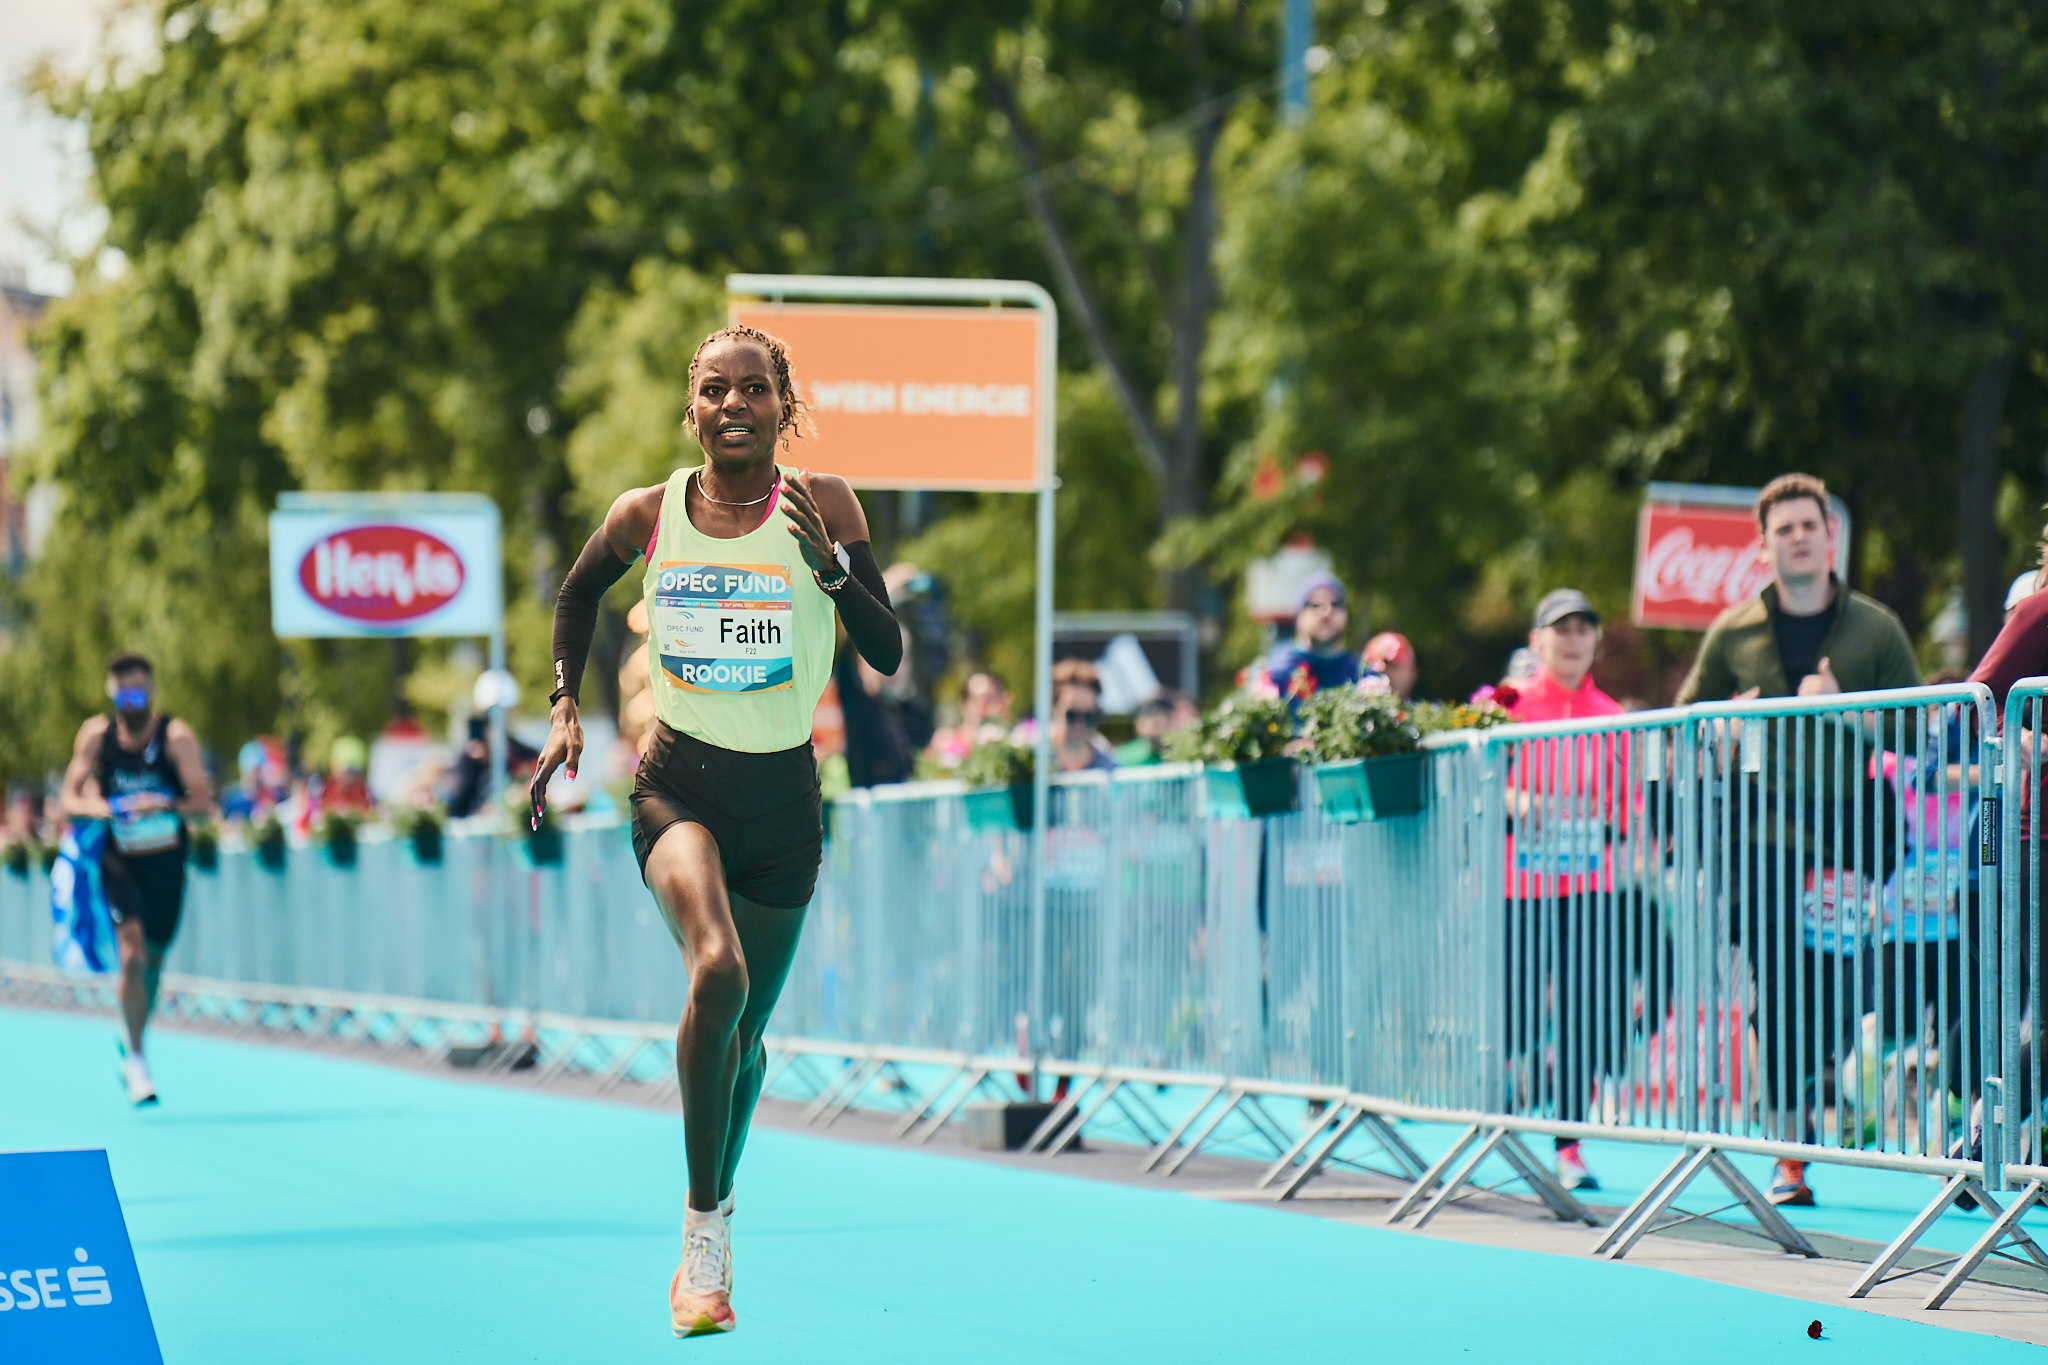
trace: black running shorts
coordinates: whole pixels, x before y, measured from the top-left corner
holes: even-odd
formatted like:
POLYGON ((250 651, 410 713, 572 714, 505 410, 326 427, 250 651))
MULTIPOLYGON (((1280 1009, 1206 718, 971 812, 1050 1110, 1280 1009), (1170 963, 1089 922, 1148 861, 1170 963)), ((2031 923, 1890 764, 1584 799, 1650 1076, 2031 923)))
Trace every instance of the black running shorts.
POLYGON ((647 860, 657 841, 673 824, 690 823, 704 827, 719 849, 726 887, 735 895, 771 908, 803 908, 815 890, 822 858, 822 830, 818 772, 811 744, 771 753, 738 752, 714 746, 658 722, 631 789, 632 839, 644 880, 647 860))
POLYGON ((175 936, 181 918, 186 876, 186 856, 183 848, 138 855, 120 855, 109 838, 101 858, 103 886, 111 914, 117 923, 139 920, 147 944, 160 952, 168 948, 175 936))

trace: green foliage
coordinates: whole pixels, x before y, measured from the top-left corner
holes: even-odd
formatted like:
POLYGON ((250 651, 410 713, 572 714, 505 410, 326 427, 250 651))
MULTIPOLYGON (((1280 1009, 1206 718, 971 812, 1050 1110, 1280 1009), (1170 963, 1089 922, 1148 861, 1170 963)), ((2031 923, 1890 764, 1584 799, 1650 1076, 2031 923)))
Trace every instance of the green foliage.
POLYGON ((29 869, 31 850, 29 842, 16 840, 0 845, 0 864, 4 864, 5 870, 16 877, 26 877, 29 869))
POLYGON ((1295 738, 1296 724, 1285 700, 1234 694, 1201 717, 1197 724, 1168 738, 1166 756, 1173 761, 1248 764, 1285 755, 1295 738))
MULTIPOLYGON (((450 0, 449 4, 162 1, 150 58, 79 82, 38 75, 45 103, 87 128, 107 250, 39 328, 41 438, 26 471, 61 495, 44 556, 0 599, 0 776, 39 778, 62 762, 116 645, 155 656, 167 705, 221 753, 256 731, 290 732, 316 750, 338 733, 374 733, 401 699, 433 713, 465 686, 438 643, 278 642, 269 634, 264 516, 284 489, 482 489, 504 512, 511 665, 534 697, 546 693, 550 603, 561 572, 614 496, 697 458, 679 429, 687 355, 720 315, 728 270, 1041 278, 1062 300, 1057 604, 1068 609, 1192 606, 1225 618, 1246 564, 1305 529, 1353 587, 1360 627, 1399 627, 1418 645, 1425 691, 1454 696, 1495 678, 1535 595, 1569 581, 1619 616, 1642 485, 1652 479, 1751 484, 1793 466, 1826 476, 1851 504, 1870 586, 1917 627, 1951 584, 1965 586, 1978 635, 1997 620, 1995 588, 2020 563, 2048 436, 2048 179, 2038 169, 2048 51, 2028 3, 1990 0, 1964 24, 1940 5, 1869 0, 1791 9, 1744 0, 1324 7, 1318 35, 1334 54, 1298 124, 1272 117, 1274 0, 962 8, 929 0, 663 5, 647 0, 450 0), (1255 468, 1323 451, 1330 477, 1254 497, 1255 468)), ((943 577, 967 647, 1028 699, 1034 527, 1029 497, 945 495, 940 518, 894 549, 943 577)), ((1256 647, 1253 624, 1220 618, 1211 671, 1225 676, 1256 647)))
POLYGON ((971 789, 1007 787, 1032 781, 1035 769, 1035 755, 1033 747, 1002 738, 981 740, 965 755, 954 775, 971 789))
POLYGON ((1304 700, 1299 707, 1301 735, 1315 761, 1326 762, 1378 757, 1412 752, 1420 737, 1410 711, 1398 698, 1388 694, 1373 694, 1355 686, 1323 689, 1304 700))
POLYGON ((1513 718, 1503 707, 1491 701, 1469 701, 1465 702, 1425 702, 1413 707, 1412 723, 1419 737, 1451 732, 1488 729, 1513 722, 1513 718))

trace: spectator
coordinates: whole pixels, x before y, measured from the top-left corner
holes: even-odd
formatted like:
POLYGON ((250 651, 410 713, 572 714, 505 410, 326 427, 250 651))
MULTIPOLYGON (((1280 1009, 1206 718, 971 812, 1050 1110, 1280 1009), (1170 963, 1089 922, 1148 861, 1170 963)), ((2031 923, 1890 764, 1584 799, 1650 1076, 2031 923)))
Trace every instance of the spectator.
MULTIPOLYGON (((1611 937, 1615 927, 1602 900, 1612 886, 1610 836, 1627 828, 1629 755, 1624 741, 1606 733, 1531 740, 1516 754, 1509 776, 1509 796, 1515 816, 1507 846, 1507 1038, 1509 1059, 1525 1063, 1551 1038, 1557 1119, 1585 1122, 1588 1097, 1602 1070, 1616 1069, 1629 1005, 1629 982, 1625 973, 1593 970, 1595 959, 1610 962, 1615 945, 1595 942, 1603 924, 1611 937)), ((1600 638, 1600 616, 1582 592, 1567 588, 1547 593, 1534 612, 1528 647, 1538 666, 1532 677, 1495 693, 1517 723, 1618 716, 1622 708, 1590 678, 1600 638)), ((1558 1179, 1569 1190, 1598 1190, 1576 1139, 1555 1140, 1558 1179)))
POLYGON ((934 758, 946 769, 956 768, 976 744, 1003 737, 1011 727, 1011 696, 1001 678, 991 670, 979 669, 969 674, 963 690, 957 723, 938 732, 933 739, 932 750, 934 758))
MULTIPOLYGON (((2031 590, 2043 570, 2020 575, 2007 599, 2005 623, 1968 681, 1985 684, 1993 692, 1993 722, 2002 725, 2009 693, 2023 679, 2048 674, 2048 593, 2031 590)), ((2037 757, 2038 733, 2022 733, 2020 770, 2008 776, 2009 790, 2016 790, 2021 837, 2033 839, 2044 861, 2048 861, 2048 777, 2048 763, 2037 757), (2038 770, 2038 783, 2027 775, 2038 770)), ((2018 942, 2038 942, 2040 959, 2021 963, 2020 1000, 2032 999, 2031 982, 2048 983, 2048 930, 2032 940, 2039 882, 2024 874, 2019 879, 2020 905, 2000 908, 2019 912, 2018 942)), ((2018 1091, 2007 1093, 2006 1103, 2024 1113, 2035 1112, 2033 1044, 2039 1021, 2030 1019, 2022 1025, 2018 1091)), ((1955 1013, 1959 1022, 1974 1007, 1974 972, 1961 972, 1964 1006, 1955 1013)), ((1981 1157, 1981 1128, 1973 1121, 1971 1150, 1981 1157)), ((1961 1037, 1949 1039, 1949 1051, 1960 1055, 1961 1037)), ((2023 866, 2037 853, 2025 848, 2019 853, 2023 866)), ((2048 554, 2048 530, 2043 533, 2044 554, 2048 554)), ((1953 1071, 1961 1075, 1960 1060, 1953 1071)))
POLYGON ((1345 589, 1339 580, 1326 572, 1310 577, 1301 594, 1292 642, 1277 646, 1264 668, 1264 681, 1277 694, 1294 703, 1318 690, 1357 683, 1361 671, 1359 657, 1346 649, 1344 643, 1349 623, 1345 589))
POLYGON ((237 759, 238 781, 222 795, 220 806, 225 821, 250 823, 261 819, 276 804, 277 798, 266 783, 264 770, 268 761, 267 751, 261 740, 251 740, 240 748, 237 759))
POLYGON ((841 646, 833 672, 842 714, 850 785, 859 788, 902 783, 914 777, 916 757, 933 736, 929 711, 917 700, 908 658, 894 675, 886 676, 874 669, 846 638, 841 630, 841 646))
POLYGON ((2015 577, 2009 587, 2004 606, 2004 620, 2009 623, 2022 603, 2034 594, 2037 588, 2041 571, 2037 569, 2023 572, 2015 577))
MULTIPOLYGON (((453 768, 451 789, 448 801, 448 813, 451 818, 464 818, 480 813, 484 808, 490 784, 487 718, 473 715, 468 722, 465 744, 453 768)), ((529 772, 539 755, 537 750, 508 733, 506 737, 508 774, 529 772)))
POLYGON ((1365 674, 1385 677, 1390 693, 1403 702, 1413 702, 1418 679, 1418 667, 1414 648, 1405 636, 1395 632, 1381 632, 1368 642, 1361 654, 1362 669, 1365 674))
POLYGON ((363 741, 350 735, 335 739, 331 749, 329 771, 320 781, 315 803, 320 816, 338 813, 367 817, 372 814, 373 802, 366 780, 367 748, 363 741))
POLYGON ((1140 705, 1134 717, 1135 738, 1114 749, 1115 762, 1120 766, 1131 767, 1156 765, 1163 761, 1165 740, 1183 726, 1178 723, 1183 712, 1185 700, 1169 690, 1160 692, 1140 705))
MULTIPOLYGON (((1853 806, 1837 772, 1845 770, 1838 726, 1772 725, 1792 743, 1767 742, 1759 762, 1730 777, 1751 790, 1736 793, 1754 813, 1747 848, 1738 851, 1729 898, 1729 939, 1747 953, 1757 985, 1757 1026, 1772 1136, 1813 1140, 1816 1098, 1795 1082, 1802 1062, 1814 1065, 1813 1079, 1826 1082, 1843 1042, 1844 1024, 1834 998, 1837 978, 1854 980, 1861 963, 1839 974, 1829 956, 1808 945, 1801 890, 1829 899, 1882 870, 1882 848, 1892 825, 1872 799, 1854 805, 1866 812, 1866 838, 1838 836, 1853 806), (1822 866, 1820 850, 1846 847, 1862 854, 1860 867, 1822 866), (1796 849, 1806 866, 1794 867, 1796 849)), ((1713 623, 1676 703, 1813 695, 1917 686, 1921 678, 1910 641, 1896 615, 1877 601, 1847 588, 1831 571, 1836 529, 1821 480, 1792 473, 1768 483, 1755 504, 1764 557, 1773 575, 1757 598, 1730 608, 1713 623)), ((1804 1162, 1780 1161, 1770 1196, 1775 1204, 1811 1205, 1804 1162)))
MULTIPOLYGON (((1079 659, 1065 659, 1052 669, 1052 700, 1051 743, 1056 771, 1107 770, 1118 766, 1114 754, 1097 729, 1101 718, 1099 673, 1094 663, 1079 659)), ((1034 730, 1029 721, 1018 729, 1018 742, 1029 742, 1034 730)))

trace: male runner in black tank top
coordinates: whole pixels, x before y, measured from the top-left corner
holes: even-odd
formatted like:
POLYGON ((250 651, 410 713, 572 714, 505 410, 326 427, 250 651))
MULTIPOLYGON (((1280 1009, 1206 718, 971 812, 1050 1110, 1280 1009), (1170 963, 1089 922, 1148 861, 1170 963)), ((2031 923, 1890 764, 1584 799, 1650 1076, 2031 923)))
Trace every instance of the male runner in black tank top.
POLYGON ((177 930, 184 892, 186 841, 181 814, 204 815, 213 807, 196 736, 184 722, 154 714, 153 668, 143 656, 123 652, 108 662, 107 690, 115 711, 88 719, 80 728, 62 786, 62 810, 73 820, 106 820, 112 823, 102 858, 103 883, 116 924, 122 968, 121 1001, 127 1036, 122 1077, 131 1103, 154 1104, 157 1095, 143 1055, 143 1033, 155 1000, 163 959, 177 930))

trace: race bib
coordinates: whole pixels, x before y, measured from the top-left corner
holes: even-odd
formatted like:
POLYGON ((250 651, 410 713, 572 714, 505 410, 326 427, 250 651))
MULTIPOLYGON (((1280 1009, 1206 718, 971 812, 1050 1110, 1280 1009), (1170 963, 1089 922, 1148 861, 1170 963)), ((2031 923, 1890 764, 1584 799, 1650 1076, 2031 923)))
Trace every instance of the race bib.
POLYGON ((112 841, 118 853, 135 855, 168 851, 179 847, 182 821, 175 811, 161 808, 145 811, 135 809, 140 796, 170 797, 149 778, 123 780, 128 774, 116 774, 115 786, 128 789, 119 791, 108 800, 113 817, 110 826, 112 841))
POLYGON ((1517 867, 1521 872, 1554 875, 1588 875, 1601 871, 1607 844, 1606 823, 1596 818, 1546 820, 1524 834, 1518 832, 1515 849, 1517 867))
POLYGON ((1960 851, 1949 851, 1945 857, 1940 850, 1910 850, 1884 885, 1884 942, 1926 943, 1951 941, 1959 938, 1968 871, 1960 851))
POLYGON ((1872 922, 1881 911, 1873 888, 1854 871, 1826 868, 1806 871, 1802 885, 1801 906, 1805 942, 1808 949, 1837 954, 1857 952, 1872 930, 1872 922))
POLYGON ((661 665, 670 682, 686 690, 708 693, 748 693, 793 688, 794 620, 792 585, 788 568, 778 564, 718 564, 663 562, 656 581, 652 631, 661 665))

